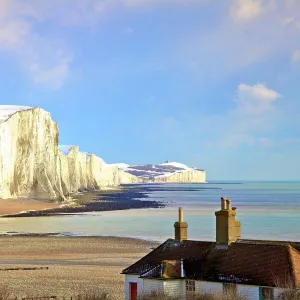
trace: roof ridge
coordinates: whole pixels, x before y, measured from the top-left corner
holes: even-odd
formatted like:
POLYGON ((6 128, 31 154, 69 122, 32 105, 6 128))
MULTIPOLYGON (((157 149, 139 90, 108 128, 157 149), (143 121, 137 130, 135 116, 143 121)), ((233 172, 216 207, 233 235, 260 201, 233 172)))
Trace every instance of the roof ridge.
POLYGON ((291 245, 289 244, 288 246, 290 251, 293 251, 300 255, 300 251, 299 251, 291 245))
POLYGON ((161 244, 146 255, 144 256, 133 264, 126 268, 127 269, 122 270, 121 274, 124 274, 128 269, 133 267, 139 263, 139 262, 143 260, 147 257, 151 255, 152 255, 153 252, 156 251, 161 248, 168 242, 174 239, 169 239, 171 238, 167 239, 164 243, 161 244))
POLYGON ((237 243, 242 243, 240 244, 247 243, 254 243, 256 242, 261 243, 265 242, 268 243, 272 243, 289 244, 300 244, 300 241, 283 240, 265 240, 261 239, 263 240, 257 239, 241 239, 236 242, 237 243))
MULTIPOLYGON (((253 243, 251 241, 247 242, 244 241, 240 243, 238 241, 231 244, 232 245, 247 245, 258 246, 275 247, 285 247, 283 248, 290 246, 296 251, 300 254, 300 252, 292 246, 291 245, 289 242, 285 241, 281 242, 282 241, 271 241, 271 243, 253 243)), ((262 241, 264 242, 264 240, 260 240, 262 241)), ((268 242, 270 241, 265 241, 268 242)))
POLYGON ((296 252, 297 255, 300 255, 299 251, 298 251, 293 247, 289 244, 288 246, 287 244, 287 253, 289 264, 290 271, 292 275, 293 279, 293 285, 296 286, 297 284, 297 278, 295 268, 293 254, 292 252, 296 252))
MULTIPOLYGON (((242 246, 240 245, 247 246, 258 246, 275 247, 284 247, 284 248, 288 246, 290 246, 290 244, 282 243, 277 244, 273 243, 254 243, 248 242, 250 243, 244 242, 240 243, 238 242, 234 242, 230 245, 235 245, 242 246)), ((296 248, 295 250, 297 251, 296 248)))

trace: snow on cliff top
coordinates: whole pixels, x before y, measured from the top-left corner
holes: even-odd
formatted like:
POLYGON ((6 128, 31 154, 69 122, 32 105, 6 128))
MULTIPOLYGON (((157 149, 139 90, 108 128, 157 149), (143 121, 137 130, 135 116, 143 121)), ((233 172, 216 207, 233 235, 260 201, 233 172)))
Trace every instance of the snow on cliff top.
POLYGON ((184 164, 176 162, 169 162, 167 163, 163 163, 159 165, 164 166, 171 166, 182 169, 187 169, 185 170, 193 169, 184 164))
POLYGON ((165 162, 167 163, 163 163, 155 165, 150 164, 142 165, 130 165, 119 163, 121 164, 117 164, 119 168, 131 174, 141 178, 148 179, 160 177, 166 177, 178 172, 185 172, 191 170, 195 170, 195 168, 193 168, 189 167, 184 164, 176 162, 165 162))
POLYGON ((121 169, 126 169, 130 167, 130 165, 125 163, 118 163, 114 164, 111 164, 117 166, 121 169))
POLYGON ((13 114, 19 111, 28 110, 28 109, 32 109, 32 107, 26 106, 7 105, 6 105, 0 105, 0 123, 5 121, 13 114))
POLYGON ((123 163, 116 163, 112 164, 104 163, 103 168, 116 167, 117 167, 122 170, 126 170, 129 166, 130 168, 130 165, 123 163))

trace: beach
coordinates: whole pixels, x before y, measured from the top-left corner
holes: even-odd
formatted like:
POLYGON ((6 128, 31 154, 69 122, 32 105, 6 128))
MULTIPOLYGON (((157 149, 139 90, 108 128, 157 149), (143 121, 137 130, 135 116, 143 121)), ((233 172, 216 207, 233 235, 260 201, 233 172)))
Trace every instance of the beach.
POLYGON ((61 203, 58 203, 46 201, 42 201, 34 199, 27 199, 29 198, 24 199, 20 198, 21 199, 0 199, 0 215, 11 214, 15 214, 26 211, 39 210, 52 209, 60 207, 61 203))
POLYGON ((106 292, 115 299, 124 299, 124 276, 120 274, 122 270, 142 257, 159 244, 136 239, 109 237, 66 237, 44 236, 1 236, 0 241, 1 245, 0 250, 0 271, 2 284, 8 285, 9 289, 13 291, 15 296, 21 297, 22 296, 75 296, 79 293, 87 290, 94 291, 101 291, 106 292), (28 268, 47 267, 49 269, 33 270, 17 270, 5 271, 2 269, 11 268, 28 268))
POLYGON ((134 209, 160 208, 165 206, 158 201, 148 199, 148 188, 137 185, 131 185, 131 186, 119 188, 92 191, 90 190, 72 194, 66 201, 59 202, 51 201, 41 201, 33 199, 12 199, 8 200, 0 199, 0 213, 1 217, 27 217, 50 216, 66 214, 71 214, 102 211, 110 211, 134 209))

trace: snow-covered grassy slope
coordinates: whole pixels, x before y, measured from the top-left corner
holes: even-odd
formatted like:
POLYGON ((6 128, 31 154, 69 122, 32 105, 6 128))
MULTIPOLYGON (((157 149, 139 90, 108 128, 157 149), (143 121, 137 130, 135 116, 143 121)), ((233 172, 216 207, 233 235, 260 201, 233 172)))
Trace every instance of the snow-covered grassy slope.
POLYGON ((132 166, 124 164, 117 164, 119 168, 126 172, 141 178, 145 181, 156 182, 206 182, 205 174, 205 170, 201 170, 196 168, 189 167, 184 164, 176 162, 168 162, 164 163, 155 165, 148 164, 146 165, 134 165, 132 166))
POLYGON ((7 120, 8 118, 17 112, 23 111, 26 110, 32 109, 32 107, 26 106, 7 105, 6 105, 0 105, 0 123, 7 120))

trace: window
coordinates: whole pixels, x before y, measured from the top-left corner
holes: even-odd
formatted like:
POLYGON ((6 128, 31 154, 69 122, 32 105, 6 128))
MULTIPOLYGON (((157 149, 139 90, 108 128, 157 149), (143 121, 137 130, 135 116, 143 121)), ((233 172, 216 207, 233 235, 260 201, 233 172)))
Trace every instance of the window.
POLYGON ((237 294, 237 288, 236 284, 232 283, 223 283, 223 291, 224 293, 232 295, 232 296, 237 294))
POLYGON ((186 280, 186 291, 189 292, 195 292, 195 281, 193 280, 186 280))
POLYGON ((274 298, 274 289, 270 287, 259 287, 259 300, 273 300, 274 298))

